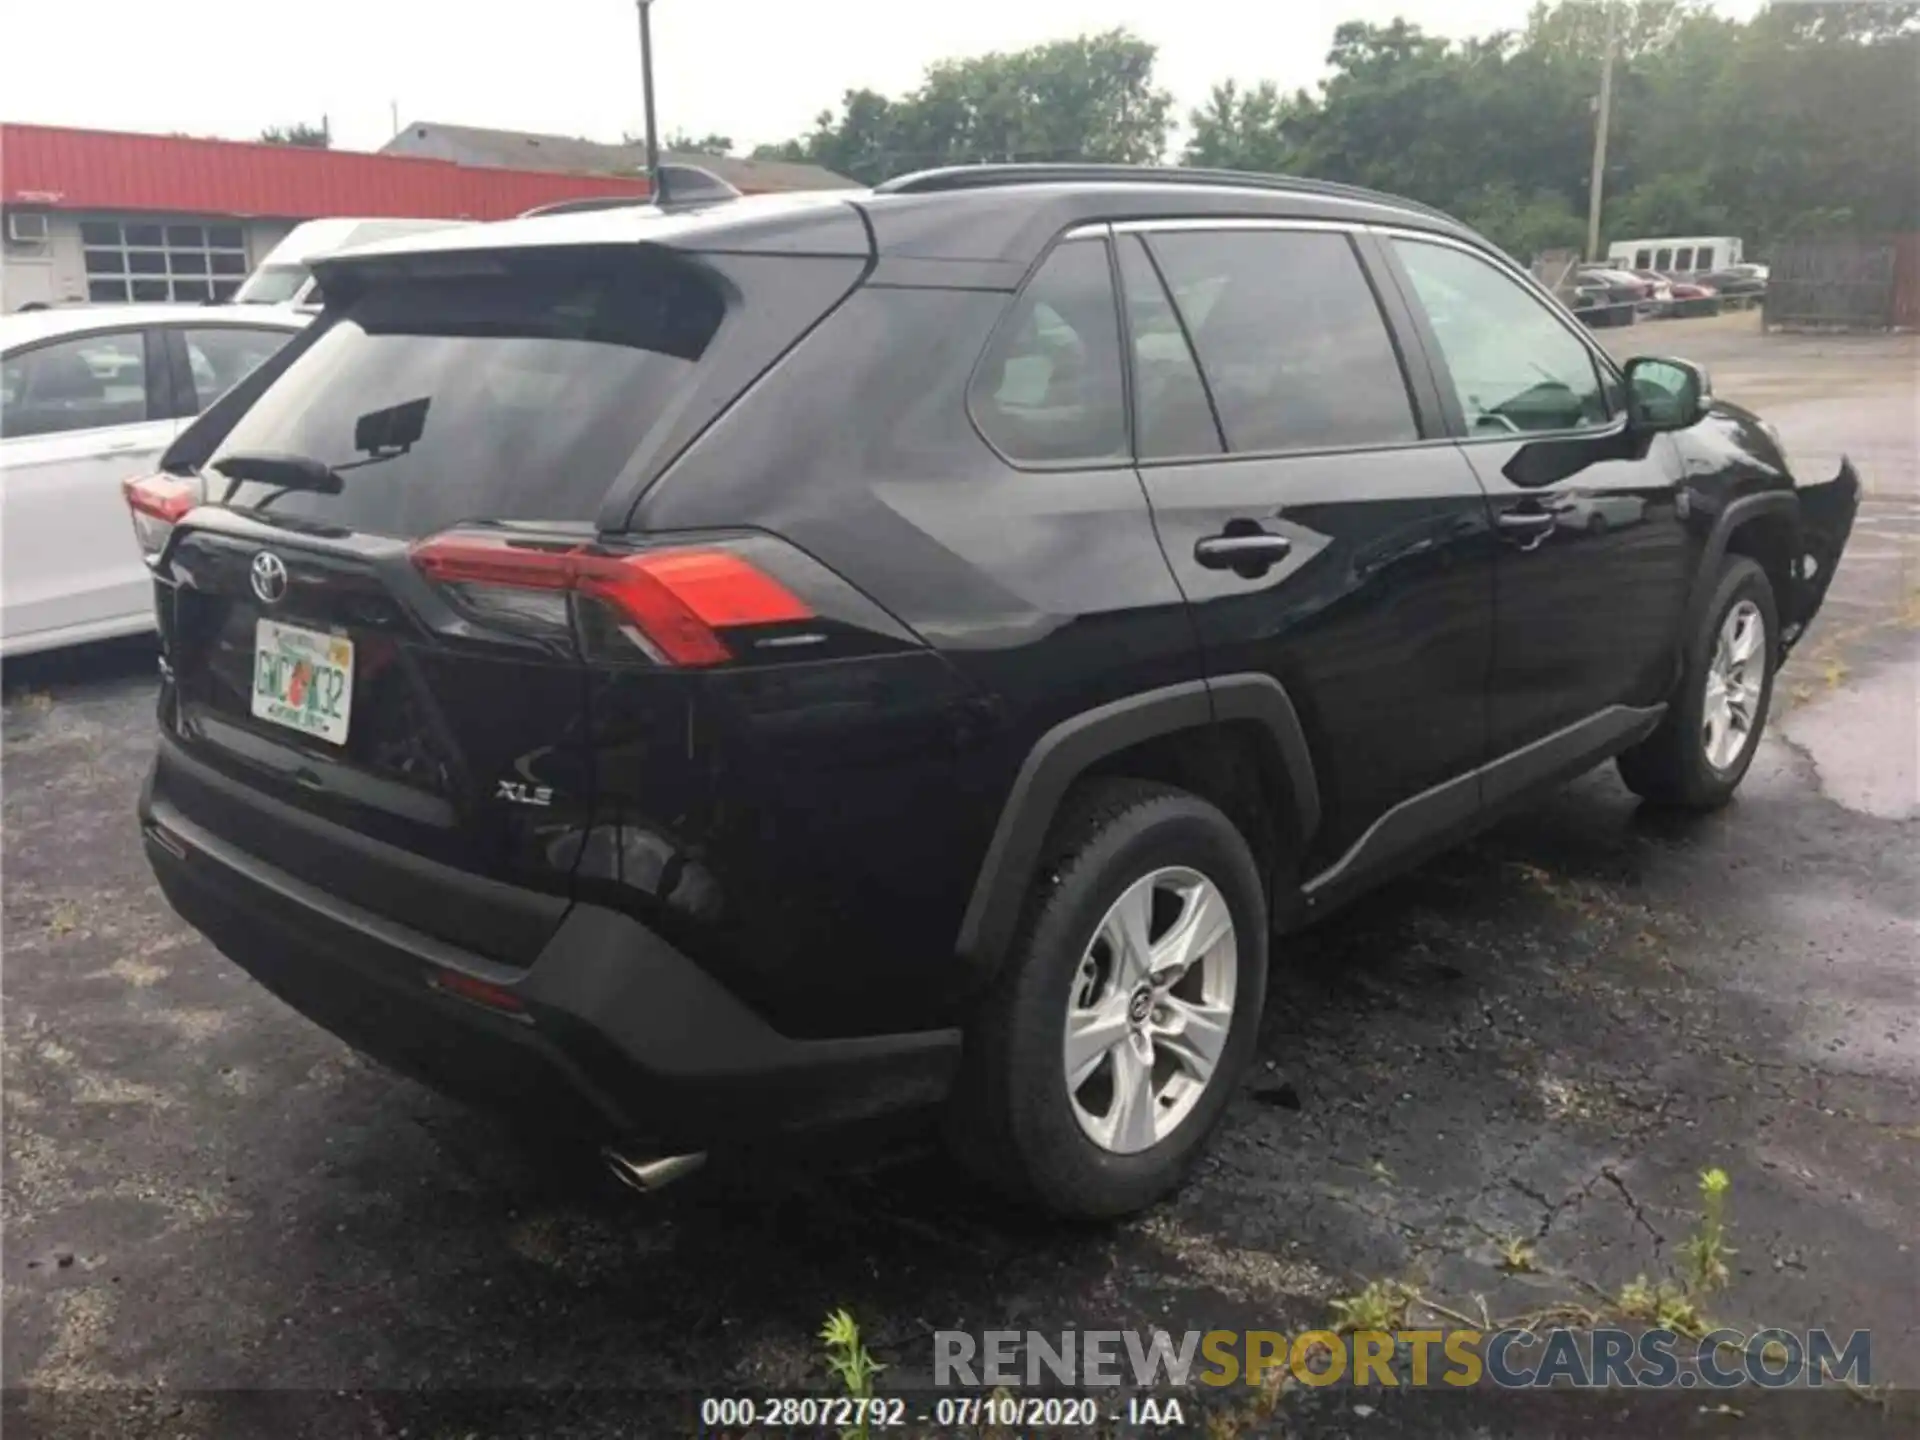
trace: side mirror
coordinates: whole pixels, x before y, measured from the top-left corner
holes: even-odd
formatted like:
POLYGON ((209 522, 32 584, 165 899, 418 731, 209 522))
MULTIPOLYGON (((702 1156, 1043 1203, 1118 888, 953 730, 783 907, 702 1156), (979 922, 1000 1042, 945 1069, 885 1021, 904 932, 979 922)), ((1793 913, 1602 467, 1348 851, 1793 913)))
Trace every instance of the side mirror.
POLYGON ((1625 368, 1630 424, 1644 433, 1685 429, 1703 418, 1712 399, 1709 377, 1703 367, 1688 361, 1669 358, 1643 357, 1630 360, 1625 368))

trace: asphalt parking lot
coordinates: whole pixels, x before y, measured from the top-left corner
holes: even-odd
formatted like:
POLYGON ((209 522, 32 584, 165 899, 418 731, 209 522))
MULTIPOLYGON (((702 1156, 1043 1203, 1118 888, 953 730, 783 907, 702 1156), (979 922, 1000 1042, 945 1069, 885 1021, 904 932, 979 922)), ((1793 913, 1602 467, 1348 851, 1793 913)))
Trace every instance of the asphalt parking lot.
MULTIPOLYGON (((1644 810, 1606 768, 1280 950, 1257 1065, 1196 1179, 1172 1202, 1114 1229, 1057 1229, 1006 1216, 930 1155, 876 1167, 842 1155, 776 1174, 741 1165, 644 1199, 368 1063, 275 1001, 173 918, 150 881, 131 815, 150 747, 153 655, 137 644, 10 665, 4 703, 5 1380, 17 1413, 51 1430, 82 1423, 59 1396, 82 1391, 103 1434, 234 1434, 227 1391, 320 1392, 340 1434, 397 1432, 395 1391, 789 1390, 826 1384, 815 1334, 830 1307, 848 1306, 895 1384, 924 1376, 938 1328, 1304 1328, 1371 1281, 1395 1279, 1464 1314, 1503 1316, 1578 1302, 1675 1269, 1706 1166, 1729 1173, 1733 1277, 1711 1307, 1729 1325, 1871 1329, 1877 1381, 1920 1387, 1920 799, 1916 795, 1916 633, 1920 631, 1920 348, 1913 337, 1766 337, 1749 315, 1601 332, 1618 350, 1683 353, 1711 365, 1718 391, 1776 419, 1803 469, 1826 476, 1844 447, 1860 462, 1870 493, 1824 613, 1780 680, 1770 735, 1736 804, 1687 823, 1644 810), (1502 1263, 1514 1240, 1530 1244, 1534 1269, 1502 1263)), ((1422 1423, 1412 1407, 1355 1414, 1349 1393, 1286 1400, 1282 1418, 1314 1432, 1422 1423)), ((1855 1401, 1843 1434, 1892 1423, 1873 1401, 1855 1401)), ((1688 1406, 1699 1433, 1756 1433, 1688 1406)))

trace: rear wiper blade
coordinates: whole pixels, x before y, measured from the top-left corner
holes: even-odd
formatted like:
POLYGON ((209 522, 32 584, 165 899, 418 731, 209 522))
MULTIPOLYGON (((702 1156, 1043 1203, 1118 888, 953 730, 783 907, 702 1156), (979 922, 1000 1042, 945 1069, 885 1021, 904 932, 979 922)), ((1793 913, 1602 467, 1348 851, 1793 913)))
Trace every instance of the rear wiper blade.
POLYGON ((214 461, 211 467, 229 479, 229 499, 234 485, 242 481, 252 481, 276 486, 284 490, 300 490, 337 495, 343 487, 342 477, 326 464, 310 457, 292 454, 256 452, 227 454, 214 461))
POLYGON ((290 492, 299 491, 331 495, 339 494, 343 487, 342 477, 327 465, 310 457, 283 453, 236 453, 221 457, 210 466, 227 477, 227 485, 219 504, 230 505, 238 487, 243 481, 253 481, 277 487, 259 501, 253 508, 263 510, 290 492))

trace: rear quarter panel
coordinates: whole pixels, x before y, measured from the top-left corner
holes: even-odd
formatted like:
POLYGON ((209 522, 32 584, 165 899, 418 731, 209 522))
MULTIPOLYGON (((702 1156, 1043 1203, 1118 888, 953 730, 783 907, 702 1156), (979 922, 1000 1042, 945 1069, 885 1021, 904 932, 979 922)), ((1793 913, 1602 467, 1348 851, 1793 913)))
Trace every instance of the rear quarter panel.
POLYGON ((952 954, 967 899, 1013 777, 1036 739, 1060 720, 1128 694, 1200 677, 1194 635, 1131 465, 1041 473, 1012 468, 984 443, 965 413, 966 381, 1009 296, 987 291, 869 287, 857 292, 715 425, 640 502, 635 526, 653 533, 743 524, 772 532, 813 555, 889 611, 926 647, 917 654, 803 674, 797 666, 712 687, 733 710, 707 753, 709 818, 700 837, 720 867, 718 886, 753 911, 713 934, 712 965, 745 977, 782 1012, 810 1028, 845 1023, 844 995, 862 993, 871 1026, 940 1019, 966 985, 952 954))

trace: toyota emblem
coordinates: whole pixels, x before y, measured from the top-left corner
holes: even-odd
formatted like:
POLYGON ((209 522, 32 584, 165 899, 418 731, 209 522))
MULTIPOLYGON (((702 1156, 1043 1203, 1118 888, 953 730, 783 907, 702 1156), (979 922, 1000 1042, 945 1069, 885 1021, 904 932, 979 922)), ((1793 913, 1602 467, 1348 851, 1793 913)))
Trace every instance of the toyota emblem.
POLYGON ((251 564, 251 583, 253 591, 264 604, 276 604, 285 596, 289 582, 288 571, 283 561, 274 553, 262 550, 255 555, 251 564))

